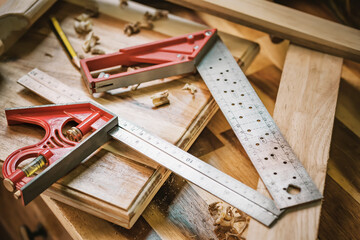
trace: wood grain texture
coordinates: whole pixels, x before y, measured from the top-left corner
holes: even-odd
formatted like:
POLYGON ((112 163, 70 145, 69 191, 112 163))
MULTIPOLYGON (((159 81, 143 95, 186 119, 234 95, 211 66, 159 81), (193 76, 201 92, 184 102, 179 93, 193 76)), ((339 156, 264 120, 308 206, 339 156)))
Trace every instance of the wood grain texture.
MULTIPOLYGON (((357 115, 359 103, 358 96, 360 80, 359 64, 346 60, 343 67, 341 84, 346 83, 346 89, 340 85, 339 100, 342 94, 346 99, 342 105, 339 101, 336 112, 336 118, 331 146, 328 174, 341 188, 329 187, 328 178, 325 188, 325 202, 322 207, 319 234, 320 239, 349 239, 357 231, 350 232, 353 226, 359 226, 360 220, 354 212, 354 201, 342 201, 344 192, 337 196, 337 200, 326 201, 327 191, 339 191, 344 190, 353 198, 358 191, 355 183, 359 181, 359 167, 357 163, 358 156, 355 129, 359 127, 357 115), (352 225, 344 226, 345 219, 351 219, 352 225), (341 201, 341 211, 335 211, 341 201), (340 117, 340 111, 347 114, 340 117), (347 120, 346 125, 342 120, 347 120)), ((245 73, 253 76, 257 85, 253 84, 258 94, 271 114, 275 105, 275 98, 269 96, 263 86, 268 86, 268 82, 258 82, 266 78, 271 84, 271 89, 279 85, 280 79, 278 72, 282 70, 287 49, 288 41, 274 45, 266 34, 204 13, 196 13, 184 8, 172 5, 166 2, 153 2, 145 1, 145 4, 150 4, 157 8, 169 9, 171 13, 214 27, 218 27, 221 31, 254 41, 261 45, 260 52, 245 73), (265 67, 271 71, 264 71, 265 67)), ((194 154, 199 153, 202 159, 221 168, 250 186, 256 188, 258 176, 250 161, 238 150, 235 142, 224 137, 232 137, 229 126, 221 113, 217 112, 197 141, 191 150, 194 154), (197 153, 197 146, 202 146, 197 153), (207 146, 215 151, 208 151, 207 146), (226 161, 221 155, 226 154, 226 161)), ((160 231, 150 226, 143 217, 139 218, 132 230, 129 231, 116 225, 108 223, 82 211, 61 203, 50 200, 53 206, 57 207, 56 214, 69 232, 76 239, 160 239, 160 231)), ((11 103, 14 96, 11 92, 16 91, 20 96, 15 102, 23 101, 23 106, 44 103, 42 99, 16 85, 9 85, 8 79, 3 77, 9 72, 0 71, 0 87, 5 87, 4 93, 9 91, 7 103, 11 103)), ((163 214, 163 223, 171 221, 170 228, 162 230, 179 232, 184 236, 186 229, 177 230, 177 226, 185 226, 180 217, 169 219, 167 208, 157 208, 159 215, 163 214)), ((62 59, 64 74, 67 78, 74 78, 68 73, 73 67, 67 61, 66 55, 59 49, 56 53, 62 59)), ((36 141, 42 137, 41 133, 27 127, 16 129, 25 142, 28 136, 24 132, 29 130, 31 135, 37 137, 36 141)), ((28 62, 20 59, 26 66, 18 66, 17 70, 22 72, 11 71, 18 77, 10 78, 14 81, 24 73, 30 70, 33 66, 26 67, 28 62)), ((202 195, 195 186, 191 186, 208 204, 218 200, 207 194, 202 195)), ((154 197, 153 201, 163 200, 162 195, 171 184, 165 184, 166 188, 154 197)), ((7 64, 17 60, 21 55, 11 55, 6 58, 7 64)), ((46 57, 45 61, 36 63, 36 67, 48 66, 50 57, 46 57)), ((195 229, 190 225, 198 224, 194 221, 190 222, 188 217, 184 216, 190 229, 195 229)), ((51 74, 61 77, 59 73, 50 68, 51 74)), ((35 28, 33 31, 44 33, 44 29, 35 28)), ((19 220, 15 214, 5 216, 19 220)), ((181 187, 178 194, 185 198, 181 187)), ((207 237, 193 234, 192 238, 207 237)), ((39 45, 45 44, 39 36, 39 45)), ((23 41, 21 42, 27 46, 34 46, 23 41)), ((145 211, 154 211, 150 207, 145 211)), ((45 41, 48 47, 53 46, 45 41)), ((1 211, 0 216, 5 219, 1 211)), ((274 97, 273 92, 269 94, 274 97)), ((202 215, 206 213, 206 209, 202 215)))
POLYGON ((340 120, 336 119, 335 121, 330 154, 330 157, 328 165, 328 175, 337 182, 337 184, 343 188, 354 200, 360 204, 360 176, 359 178, 360 164, 359 158, 360 154, 360 138, 353 132, 343 124, 340 120))
MULTIPOLYGON (((140 215, 147 204, 170 173, 150 160, 118 143, 109 143, 96 155, 53 186, 47 194, 66 203, 123 226, 130 227, 140 215)), ((186 76, 182 78, 176 77, 172 79, 158 80, 142 86, 135 92, 123 91, 115 95, 105 94, 95 100, 106 106, 125 118, 178 145, 185 149, 189 147, 215 112, 217 108, 205 85, 198 76, 186 76), (153 109, 150 98, 151 94, 169 89, 171 104, 162 108, 153 109), (194 96, 180 89, 187 81, 197 86, 198 91, 194 96)), ((40 23, 34 26, 34 30, 17 44, 26 47, 27 53, 21 48, 13 48, 8 56, 15 56, 19 61, 5 59, 2 65, 5 91, 2 96, 6 107, 46 103, 33 94, 12 84, 12 80, 31 68, 40 65, 42 69, 60 78, 62 83, 54 79, 37 83, 45 89, 45 100, 52 102, 67 102, 80 99, 85 100, 89 98, 78 73, 72 67, 63 49, 59 48, 59 42, 46 26, 46 17, 40 23), (22 97, 18 99, 10 98, 17 92, 22 97), (63 65, 61 69, 57 66, 60 62, 63 65), (15 68, 22 69, 16 72, 15 68), (41 43, 38 48, 39 38, 41 43)), ((101 36, 101 46, 108 52, 112 52, 124 46, 134 45, 167 37, 157 32, 145 31, 130 39, 121 34, 113 36, 113 32, 123 28, 124 22, 102 14, 99 19, 93 19, 95 32, 101 36)), ((1 151, 1 159, 5 159, 6 155, 18 147, 17 136, 24 139, 22 146, 41 138, 41 133, 34 133, 40 129, 29 130, 25 127, 18 127, 7 128, 4 124, 3 128, 7 130, 1 140, 5 142, 1 151), (4 146, 11 143, 10 149, 4 146)), ((80 52, 82 39, 73 32, 73 17, 82 12, 81 8, 68 4, 59 4, 51 13, 56 15, 61 22, 63 28, 75 48, 80 52)), ((248 62, 256 55, 258 49, 256 45, 244 40, 231 37, 233 47, 238 46, 237 51, 241 60, 248 66, 248 62), (248 51, 247 46, 255 51, 248 51)), ((67 224, 67 214, 73 211, 67 211, 65 206, 49 200, 47 204, 57 212, 64 226, 72 226, 67 224)), ((77 229, 70 235, 77 236, 77 229)))
POLYGON ((2 184, 0 186, 0 214, 1 212, 0 224, 9 235, 8 237, 2 234, 0 229, 1 239, 19 239, 20 235, 20 226, 25 225, 31 230, 34 231, 40 222, 45 228, 47 232, 49 240, 56 240, 69 239, 70 237, 51 210, 46 206, 43 200, 39 197, 29 204, 25 209, 20 202, 14 202, 14 198, 9 194, 2 184), (16 216, 18 218, 10 217, 12 216, 16 216))
POLYGON ((320 18, 294 9, 270 2, 259 0, 224 1, 220 2, 215 0, 192 1, 188 0, 168 0, 171 2, 195 9, 201 11, 205 11, 217 16, 281 37, 289 40, 293 43, 297 44, 319 51, 342 57, 351 59, 356 61, 360 61, 360 30, 349 27, 320 18))
MULTIPOLYGON (((325 182, 327 162, 329 157, 330 144, 341 71, 342 59, 296 46, 290 45, 287 55, 281 80, 274 112, 274 119, 292 148, 299 158, 321 192, 323 192, 325 182), (292 101, 289 99, 297 99, 292 101)), ((317 239, 321 207, 321 202, 316 202, 312 204, 296 207, 287 211, 282 217, 273 227, 269 229, 254 221, 251 221, 248 234, 248 239, 317 239)), ((258 189, 263 189, 263 184, 260 180, 258 189)))
MULTIPOLYGON (((124 8, 119 8, 119 1, 113 0, 103 0, 99 1, 94 1, 94 4, 99 11, 99 12, 117 19, 128 22, 134 22, 142 20, 145 12, 153 14, 156 12, 156 9, 133 1, 128 1, 128 6, 124 8)), ((164 19, 153 22, 154 26, 153 30, 168 36, 175 36, 203 30, 210 28, 208 26, 170 13, 165 21, 164 19)), ((240 38, 222 31, 222 29, 219 29, 218 33, 222 40, 237 60, 241 58, 244 69, 248 68, 248 64, 253 60, 254 52, 259 50, 257 45, 250 46, 246 40, 240 38)), ((79 0, 66 0, 66 1, 80 6, 87 7, 89 6, 87 2, 79 0)))
POLYGON ((42 15, 54 4, 56 0, 38 0, 18 1, 14 1, 8 0, 0 5, 0 55, 10 48, 31 26, 38 18, 42 15))

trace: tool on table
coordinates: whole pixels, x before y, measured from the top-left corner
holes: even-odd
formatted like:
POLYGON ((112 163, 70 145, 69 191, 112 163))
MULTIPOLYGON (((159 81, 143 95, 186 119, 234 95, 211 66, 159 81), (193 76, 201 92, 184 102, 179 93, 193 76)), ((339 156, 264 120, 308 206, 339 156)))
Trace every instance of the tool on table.
POLYGON ((153 135, 125 120, 121 119, 96 103, 77 103, 64 105, 49 105, 24 108, 6 109, 6 116, 9 124, 29 123, 38 125, 44 128, 46 132, 45 137, 37 144, 21 148, 10 155, 5 161, 3 167, 4 183, 8 190, 12 191, 16 189, 15 198, 21 198, 24 204, 28 203, 43 191, 67 173, 94 152, 103 144, 111 138, 120 141, 202 188, 241 210, 268 226, 277 219, 281 212, 271 200, 208 164, 160 138, 153 135), (66 133, 66 138, 63 134, 63 126, 70 121, 76 121, 78 125, 69 129, 66 133), (23 168, 18 169, 19 164, 28 158, 36 158, 23 168), (33 174, 41 169, 47 165, 38 175, 33 174))
POLYGON ((68 39, 62 29, 59 23, 55 17, 51 17, 50 20, 50 22, 54 30, 55 34, 59 39, 71 59, 74 66, 80 69, 80 64, 79 62, 80 60, 77 55, 75 51, 71 45, 68 39))
MULTIPOLYGON (((107 128, 108 124, 113 124, 112 120, 76 145, 80 147, 87 140, 88 151, 74 154, 69 147, 66 154, 57 161, 47 160, 48 167, 35 177, 22 184, 13 181, 13 174, 17 175, 15 167, 3 169, 6 184, 17 188, 15 195, 22 198, 25 204, 78 164, 106 140, 100 138, 105 138, 103 132, 116 139, 121 141, 179 175, 192 182, 248 214, 259 221, 268 226, 278 218, 284 208, 316 200, 322 197, 305 170, 285 140, 248 81, 227 49, 223 44, 213 29, 163 41, 164 45, 160 42, 134 47, 122 52, 80 61, 84 77, 91 77, 91 72, 120 65, 127 59, 127 65, 142 63, 158 65, 149 66, 127 73, 110 74, 108 78, 89 80, 94 81, 88 87, 95 86, 93 83, 99 83, 100 89, 105 91, 123 84, 129 84, 129 79, 139 79, 145 81, 155 78, 188 72, 192 71, 197 68, 252 161, 274 199, 275 202, 200 160, 159 138, 150 134, 128 122, 119 118, 118 125, 107 128), (142 50, 150 49, 154 50, 142 54, 142 50), (299 191, 294 194, 294 189, 299 191), (95 145, 90 143, 96 141, 95 145)), ((75 139, 84 132, 73 129, 68 133, 69 139, 75 139)), ((21 158, 16 160, 9 157, 5 166, 18 166, 15 162, 24 160, 21 158)), ((12 118, 12 112, 20 112, 25 109, 7 110, 8 120, 12 118)), ((90 112, 82 119, 73 119, 81 125, 83 120, 94 113, 90 112)), ((29 115, 21 114, 24 119, 30 119, 34 111, 27 111, 29 115)), ((38 154, 31 155, 33 157, 46 155, 38 149, 38 154)), ((51 106, 37 108, 47 112, 51 106)), ((56 115, 56 111, 49 111, 49 116, 56 115)), ((20 117, 19 119, 8 123, 18 123, 22 121, 20 117)), ((97 130, 92 126, 91 131, 97 130)), ((39 146, 43 147, 43 141, 39 146)), ((104 109, 97 105, 99 109, 104 109)))
POLYGON ((321 194, 283 136, 270 115, 227 48, 219 38, 215 29, 211 29, 138 46, 122 49, 118 52, 86 59, 80 61, 82 76, 91 93, 101 92, 170 76, 188 73, 197 70, 200 74, 210 91, 241 143, 277 205, 281 209, 321 199, 321 194), (121 66, 129 66, 147 64, 146 66, 130 72, 111 72, 121 66), (105 71, 108 76, 97 78, 92 74, 105 71))

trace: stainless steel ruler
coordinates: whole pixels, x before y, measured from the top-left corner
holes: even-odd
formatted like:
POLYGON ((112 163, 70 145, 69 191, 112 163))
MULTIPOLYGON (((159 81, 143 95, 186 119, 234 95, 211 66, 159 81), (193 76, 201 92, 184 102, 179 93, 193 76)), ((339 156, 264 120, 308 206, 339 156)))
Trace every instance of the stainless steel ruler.
MULTIPOLYGON (((153 135, 125 120, 119 118, 118 126, 113 128, 109 133, 113 138, 124 143, 179 175, 239 209, 265 225, 269 226, 277 219, 282 212, 278 209, 273 201, 254 190, 199 159, 158 137, 153 135)), ((68 101, 71 99, 84 101, 85 99, 76 94, 74 95, 70 88, 39 70, 35 69, 25 76, 18 80, 20 84, 51 101, 68 101)))
POLYGON ((283 136, 270 115, 225 45, 219 38, 205 55, 196 67, 217 103, 237 136, 274 200, 277 206, 282 209, 308 202, 314 201, 322 198, 321 194, 303 166, 283 136))
POLYGON ((158 163, 191 182, 235 207, 245 212, 252 217, 265 225, 270 226, 279 216, 282 212, 277 208, 272 200, 264 196, 258 192, 217 169, 166 141, 149 133, 125 120, 119 118, 119 126, 108 133, 114 138, 126 144, 137 151, 152 159, 158 163))

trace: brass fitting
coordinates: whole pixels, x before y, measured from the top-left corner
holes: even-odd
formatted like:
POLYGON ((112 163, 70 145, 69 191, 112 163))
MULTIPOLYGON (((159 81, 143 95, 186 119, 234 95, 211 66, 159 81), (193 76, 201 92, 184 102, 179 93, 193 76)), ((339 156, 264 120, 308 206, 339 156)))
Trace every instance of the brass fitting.
POLYGON ((76 142, 80 141, 81 140, 83 136, 81 131, 77 128, 75 127, 74 127, 70 128, 70 129, 66 131, 66 137, 70 140, 76 142))

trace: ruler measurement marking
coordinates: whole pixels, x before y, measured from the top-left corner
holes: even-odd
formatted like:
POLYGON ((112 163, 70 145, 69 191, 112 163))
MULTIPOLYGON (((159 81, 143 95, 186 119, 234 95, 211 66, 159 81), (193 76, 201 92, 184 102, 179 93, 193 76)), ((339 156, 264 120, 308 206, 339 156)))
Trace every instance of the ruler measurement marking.
MULTIPOLYGON (((268 129, 268 135, 260 135, 268 141, 260 145, 269 147, 274 140, 280 147, 280 144, 287 146, 286 140, 283 144, 280 142, 282 135, 276 136, 277 128, 275 124, 272 124, 272 118, 268 113, 248 81, 235 63, 235 68, 233 63, 234 61, 231 55, 229 56, 227 48, 220 44, 215 43, 214 47, 210 51, 214 49, 219 52, 223 62, 227 63, 228 68, 224 68, 218 79, 211 79, 213 75, 210 71, 206 70, 206 78, 213 80, 208 83, 213 82, 212 89, 218 89, 211 92, 221 108, 218 100, 225 103, 222 107, 227 111, 225 115, 230 124, 233 128, 236 136, 250 144, 243 146, 249 156, 254 156, 259 164, 253 164, 260 174, 258 167, 265 167, 266 163, 261 158, 259 152, 260 146, 255 146, 260 140, 256 133, 262 129, 268 129), (247 128, 243 128, 244 121, 249 121, 253 118, 262 119, 261 124, 256 121, 253 123, 258 127, 251 128, 251 133, 247 132, 247 128), (238 107, 237 100, 239 96, 241 99, 241 107, 238 112, 234 106, 238 107), (247 118, 239 119, 240 114, 247 118), (235 80, 231 76, 237 73, 235 80), (225 55, 222 53, 221 46, 225 51, 225 55), (226 94, 219 90, 220 88, 224 91, 227 91, 226 94), (271 124, 266 124, 268 118, 271 124), (231 103, 235 103, 232 107, 231 103)), ((146 132, 134 126, 129 127, 126 123, 122 125, 119 123, 121 127, 138 138, 140 138, 134 141, 135 146, 144 145, 143 152, 157 157, 166 164, 169 157, 162 159, 162 156, 172 156, 175 162, 179 162, 175 167, 181 170, 185 168, 196 172, 195 176, 190 176, 200 180, 200 186, 205 186, 209 188, 203 180, 206 179, 212 180, 215 186, 221 186, 226 190, 221 190, 227 196, 235 196, 240 197, 246 201, 241 201, 248 209, 243 210, 248 213, 260 221, 273 221, 281 212, 276 207, 274 202, 252 189, 246 186, 226 175, 217 174, 217 168, 215 171, 206 167, 205 163, 190 155, 185 152, 177 151, 176 147, 154 136, 148 136, 146 132), (207 173, 212 176, 206 176, 207 173)), ((229 203, 240 208, 244 208, 240 203, 234 202, 227 197, 229 203)), ((271 181, 270 184, 275 185, 276 181, 271 174, 265 173, 271 181)), ((65 89, 66 85, 58 87, 61 88, 65 94, 70 95, 65 89)), ((302 174, 297 174, 297 181, 301 181, 302 174)), ((280 160, 281 156, 274 155, 275 159, 280 160)), ((217 63, 211 60, 214 67, 217 63)), ((280 189, 273 189, 274 193, 280 189)), ((302 165, 299 164, 300 173, 302 165)), ((294 167, 295 166, 296 158, 294 158, 294 167)), ((280 195, 280 201, 284 197, 280 195)), ((313 184, 310 180, 309 185, 313 184)), ((288 149, 292 153, 291 148, 288 149)))
MULTIPOLYGON (((257 200, 257 198, 261 198, 264 202, 264 200, 268 201, 267 205, 271 204, 270 205, 269 209, 275 213, 279 213, 279 210, 275 206, 271 200, 266 198, 262 195, 253 190, 245 185, 235 180, 237 182, 234 182, 234 179, 215 168, 207 164, 193 156, 184 151, 161 139, 153 136, 149 143, 156 147, 160 150, 164 148, 167 144, 170 149, 170 153, 166 152, 167 154, 171 154, 176 158, 180 160, 184 163, 193 163, 198 165, 189 166, 193 168, 199 165, 203 166, 206 170, 207 167, 206 173, 211 174, 217 179, 221 179, 226 182, 231 183, 234 187, 238 188, 244 189, 248 191, 252 191, 255 193, 252 195, 257 197, 254 199, 249 199, 251 201, 257 200)), ((126 121, 124 120, 119 121, 119 125, 128 131, 131 130, 131 133, 136 135, 138 138, 140 132, 145 132, 140 128, 133 128, 129 127, 131 123, 126 123, 126 121)), ((243 195, 243 197, 247 198, 249 197, 244 195, 241 191, 236 193, 243 195)), ((142 138, 146 139, 146 133, 142 138)), ((219 183, 226 187, 228 187, 222 183, 219 183)), ((194 169, 198 171, 200 170, 194 169)))
MULTIPOLYGON (((199 159, 199 164, 193 162, 191 158, 198 159, 181 150, 185 154, 179 154, 176 147, 169 143, 157 137, 147 133, 143 130, 128 122, 119 118, 119 128, 124 129, 130 134, 127 135, 135 136, 136 138, 135 150, 139 151, 146 155, 150 153, 155 161, 161 162, 165 163, 165 167, 173 158, 170 153, 183 159, 185 158, 185 163, 178 164, 173 170, 179 169, 181 175, 185 175, 191 182, 191 177, 195 177, 198 176, 199 181, 195 181, 197 185, 218 196, 223 196, 223 200, 238 208, 264 224, 268 226, 276 220, 283 211, 278 210, 273 201, 254 190, 221 172, 225 177, 218 180, 226 183, 222 185, 206 175, 206 173, 210 174, 212 173, 211 169, 203 169, 203 165, 208 165, 199 159), (196 168, 200 166, 199 170, 191 168, 186 168, 188 163, 192 164, 196 168), (186 170, 195 171, 192 175, 186 175, 186 170), (145 149, 139 149, 139 145, 144 145, 145 149), (208 181, 214 181, 210 185, 208 181), (211 189, 213 185, 217 189, 211 189), (165 159, 160 158, 165 155, 165 159), (188 155, 192 157, 188 158, 187 158, 188 155)), ((27 77, 29 81, 21 83, 26 87, 30 88, 37 93, 45 94, 49 91, 46 86, 43 88, 38 78, 32 77, 27 77)), ((67 87, 59 84, 59 88, 71 90, 67 87)), ((45 78, 43 79, 48 79, 51 77, 45 78)), ((176 162, 180 160, 175 159, 176 162)))
POLYGON ((271 194, 280 208, 284 208, 319 199, 322 197, 306 171, 296 157, 268 112, 253 88, 244 75, 225 46, 218 40, 200 62, 197 68, 199 72, 229 123, 233 129, 235 134, 242 144, 268 189, 271 194), (297 195, 293 195, 283 190, 292 184, 301 188, 301 192, 297 195), (269 170, 273 174, 266 174, 269 170), (266 153, 262 155, 262 150, 266 153), (275 173, 274 168, 278 168, 275 173), (238 102, 241 102, 240 108, 238 102), (303 198, 300 200, 293 200, 303 198))

